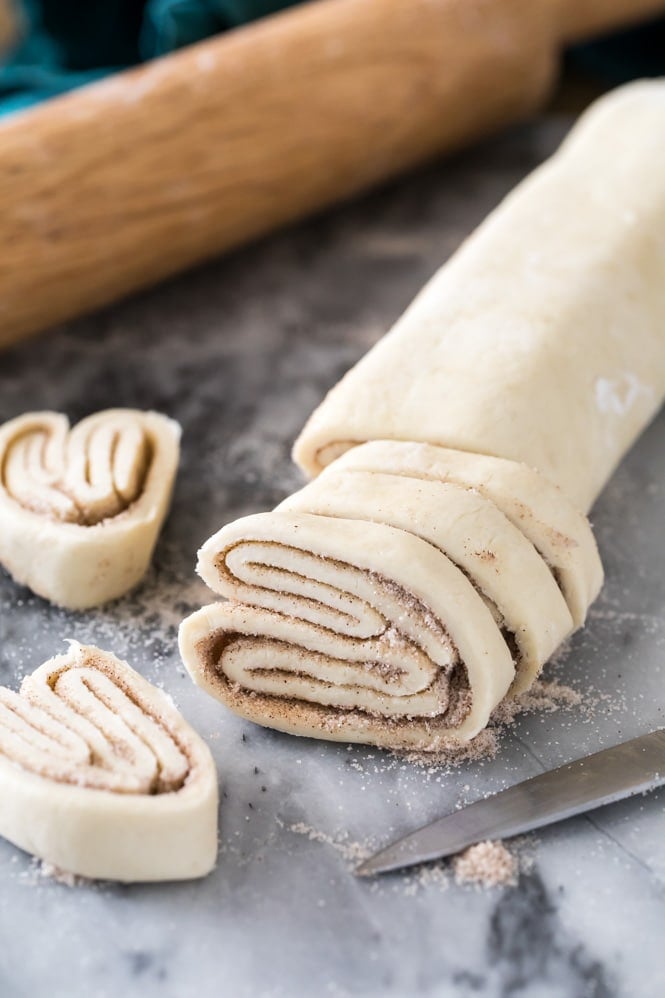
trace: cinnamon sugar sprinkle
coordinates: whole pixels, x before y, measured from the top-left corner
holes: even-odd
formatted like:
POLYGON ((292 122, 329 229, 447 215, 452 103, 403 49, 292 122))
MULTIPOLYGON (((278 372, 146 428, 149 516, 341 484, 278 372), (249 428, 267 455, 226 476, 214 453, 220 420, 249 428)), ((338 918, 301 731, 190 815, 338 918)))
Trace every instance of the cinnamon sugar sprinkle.
POLYGON ((528 691, 511 698, 504 699, 494 710, 487 727, 467 743, 451 746, 432 752, 424 751, 396 752, 400 757, 413 764, 428 767, 445 767, 490 759, 496 756, 500 740, 505 731, 521 714, 538 711, 553 712, 563 708, 580 705, 582 697, 570 687, 554 681, 536 680, 528 691))
POLYGON ((516 858, 501 841, 484 841, 470 847, 454 859, 453 866, 455 881, 458 885, 475 884, 483 887, 506 886, 516 886, 519 866, 516 858))

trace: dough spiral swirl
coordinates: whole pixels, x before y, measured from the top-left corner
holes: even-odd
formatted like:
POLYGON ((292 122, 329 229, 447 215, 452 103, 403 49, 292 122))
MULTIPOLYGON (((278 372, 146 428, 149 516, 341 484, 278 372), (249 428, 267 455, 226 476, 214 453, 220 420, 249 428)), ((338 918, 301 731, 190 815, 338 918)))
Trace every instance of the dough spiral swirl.
POLYGON ((180 642, 182 656, 194 680, 242 715, 294 733, 396 747, 433 749, 470 739, 485 726, 493 709, 508 694, 527 689, 546 660, 584 616, 602 581, 602 569, 588 522, 561 493, 533 470, 510 461, 448 450, 430 445, 380 441, 355 448, 271 513, 253 515, 222 528, 200 551, 199 572, 207 583, 229 601, 204 608, 181 625, 180 642))
POLYGON ((60 521, 89 526, 118 515, 127 509, 141 495, 152 456, 151 441, 142 422, 126 409, 94 414, 70 430, 66 417, 56 413, 37 413, 24 418, 18 432, 8 439, 2 469, 2 484, 9 497, 25 508, 60 521))

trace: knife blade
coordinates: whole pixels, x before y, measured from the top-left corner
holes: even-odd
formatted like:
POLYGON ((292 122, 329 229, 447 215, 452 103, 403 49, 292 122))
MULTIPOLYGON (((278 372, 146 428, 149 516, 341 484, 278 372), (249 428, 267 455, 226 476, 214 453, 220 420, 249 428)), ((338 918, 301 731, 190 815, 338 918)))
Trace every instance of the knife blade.
POLYGON ((622 799, 651 790, 665 783, 665 729, 660 729, 531 778, 424 826, 381 850, 360 865, 355 871, 358 876, 369 876, 450 856, 484 840, 509 838, 622 799))

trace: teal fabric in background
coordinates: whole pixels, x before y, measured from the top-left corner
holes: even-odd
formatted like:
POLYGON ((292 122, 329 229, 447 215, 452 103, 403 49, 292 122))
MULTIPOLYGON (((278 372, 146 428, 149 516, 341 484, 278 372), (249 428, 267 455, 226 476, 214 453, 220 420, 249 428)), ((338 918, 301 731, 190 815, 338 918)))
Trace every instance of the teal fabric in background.
POLYGON ((145 14, 139 40, 140 55, 144 60, 158 56, 218 33, 226 29, 239 26, 294 5, 302 0, 149 0, 145 5, 145 14))
MULTIPOLYGON (((156 57, 296 4, 303 0, 22 0, 12 0, 19 13, 21 28, 19 41, 0 66, 0 115, 16 111, 124 68, 156 57)), ((665 21, 661 20, 639 29, 571 50, 568 57, 574 63, 588 70, 601 82, 617 84, 642 75, 652 76, 665 74, 665 21)))
POLYGON ((0 67, 0 114, 17 111, 117 71, 196 42, 230 28, 238 26, 293 5, 300 0, 23 0, 22 4, 14 0, 20 24, 20 36, 17 45, 7 53, 0 67))
POLYGON ((595 43, 577 46, 570 51, 569 58, 572 63, 603 82, 613 85, 620 85, 641 77, 656 77, 665 75, 665 19, 661 18, 646 25, 614 35, 595 43))

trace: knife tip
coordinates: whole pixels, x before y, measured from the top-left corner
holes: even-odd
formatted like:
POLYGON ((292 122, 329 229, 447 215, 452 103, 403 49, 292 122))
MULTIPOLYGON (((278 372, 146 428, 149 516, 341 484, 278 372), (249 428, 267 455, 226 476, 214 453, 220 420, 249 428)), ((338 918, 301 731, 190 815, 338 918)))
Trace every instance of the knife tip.
POLYGON ((371 858, 370 860, 364 861, 354 869, 354 875, 358 877, 365 878, 370 876, 375 872, 371 858))

